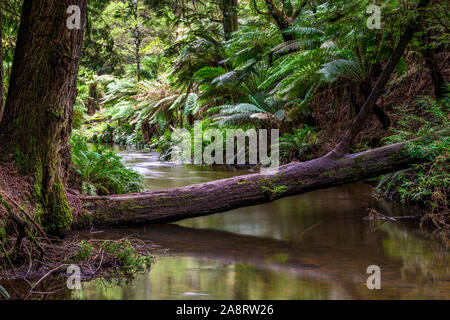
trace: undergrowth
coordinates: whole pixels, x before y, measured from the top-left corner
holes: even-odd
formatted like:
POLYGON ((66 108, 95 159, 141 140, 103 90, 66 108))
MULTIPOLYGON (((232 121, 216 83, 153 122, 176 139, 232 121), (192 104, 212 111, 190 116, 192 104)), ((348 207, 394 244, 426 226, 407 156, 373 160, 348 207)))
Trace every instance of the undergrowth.
POLYGON ((138 192, 142 190, 141 182, 142 178, 139 174, 128 168, 122 163, 119 156, 112 151, 98 144, 94 144, 91 148, 88 144, 85 139, 74 133, 71 138, 72 159, 76 172, 81 176, 82 180, 81 190, 84 194, 95 195, 121 194, 138 192))
POLYGON ((280 138, 280 142, 279 144, 281 160, 283 163, 287 163, 295 159, 302 161, 310 160, 314 149, 319 143, 318 133, 316 132, 314 128, 304 125, 304 127, 300 129, 293 128, 293 133, 284 133, 280 138))
POLYGON ((422 222, 431 221, 434 226, 448 234, 449 228, 449 212, 448 201, 450 186, 449 169, 450 159, 449 161, 450 140, 447 134, 441 134, 450 127, 448 117, 450 105, 450 97, 448 93, 443 100, 436 101, 428 97, 421 97, 417 102, 416 108, 422 115, 412 113, 406 105, 396 109, 402 116, 398 123, 397 129, 392 129, 394 134, 384 139, 390 144, 415 139, 407 145, 408 150, 413 157, 426 158, 428 162, 415 165, 412 168, 384 175, 380 178, 376 190, 376 195, 406 203, 424 204, 426 213, 423 217, 422 222), (431 141, 429 137, 433 136, 438 138, 431 141))

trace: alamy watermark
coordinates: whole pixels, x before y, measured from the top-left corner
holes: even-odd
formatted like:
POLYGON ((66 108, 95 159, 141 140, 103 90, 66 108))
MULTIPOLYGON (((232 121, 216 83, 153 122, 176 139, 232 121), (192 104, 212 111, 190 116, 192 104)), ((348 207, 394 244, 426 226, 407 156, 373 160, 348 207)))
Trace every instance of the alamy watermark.
POLYGON ((82 288, 81 285, 81 270, 79 266, 71 264, 67 269, 66 273, 70 275, 67 280, 66 283, 68 289, 71 290, 79 290, 82 288))
POLYGON ((379 266, 375 265, 370 265, 367 269, 367 274, 371 274, 368 278, 366 282, 367 288, 370 290, 375 290, 373 289, 380 290, 381 288, 381 270, 379 266))
POLYGON ((72 30, 77 29, 77 30, 81 29, 81 10, 79 6, 75 5, 72 5, 67 8, 67 14, 71 15, 68 17, 66 25, 67 24, 67 29, 72 30))
POLYGON ((381 29, 381 7, 373 4, 367 8, 366 13, 371 15, 367 20, 366 25, 369 29, 373 30, 374 29, 381 29))

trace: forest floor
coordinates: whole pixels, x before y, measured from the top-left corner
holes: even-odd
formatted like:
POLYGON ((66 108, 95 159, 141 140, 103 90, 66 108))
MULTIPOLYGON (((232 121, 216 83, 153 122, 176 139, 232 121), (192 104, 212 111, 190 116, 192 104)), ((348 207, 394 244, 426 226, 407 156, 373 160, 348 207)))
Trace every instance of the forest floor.
MULTIPOLYGON (((27 299, 50 293, 39 291, 40 284, 46 283, 45 288, 51 287, 52 293, 67 289, 65 285, 66 281, 53 281, 54 279, 68 278, 72 273, 68 273, 68 266, 75 265, 80 268, 80 280, 90 280, 98 278, 107 279, 122 279, 126 281, 133 279, 136 275, 149 269, 153 260, 150 254, 152 244, 138 239, 126 238, 113 241, 103 241, 91 240, 89 234, 82 234, 75 232, 70 233, 63 239, 48 236, 33 226, 24 227, 21 222, 25 221, 31 225, 31 220, 36 218, 39 206, 33 199, 32 177, 20 176, 14 168, 13 163, 0 163, 0 233, 6 235, 0 249, 0 279, 3 285, 14 299, 27 299), (55 287, 48 286, 48 280, 56 283, 55 287)), ((75 215, 79 213, 82 207, 76 191, 68 190, 67 197, 75 215)))

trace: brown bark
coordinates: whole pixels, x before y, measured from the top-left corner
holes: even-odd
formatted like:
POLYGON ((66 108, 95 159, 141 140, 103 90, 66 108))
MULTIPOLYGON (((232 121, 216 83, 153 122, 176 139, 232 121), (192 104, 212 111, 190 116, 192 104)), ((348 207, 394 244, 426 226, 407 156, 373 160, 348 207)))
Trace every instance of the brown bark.
POLYGON ((2 27, 2 12, 1 10, 2 0, 0 0, 0 123, 1 123, 3 115, 4 109, 4 82, 3 63, 3 54, 2 27))
POLYGON ((274 0, 265 0, 266 5, 269 13, 271 15, 279 29, 282 33, 283 40, 286 42, 293 41, 295 41, 295 34, 292 32, 285 32, 294 25, 293 23, 293 19, 290 17, 284 14, 283 11, 279 10, 276 6, 274 2, 274 0))
POLYGON ((275 172, 268 174, 253 174, 199 184, 176 188, 152 191, 137 194, 100 197, 81 196, 86 211, 79 215, 73 226, 78 228, 94 225, 118 225, 168 222, 227 211, 235 208, 270 202, 283 197, 304 193, 319 189, 357 181, 406 168, 422 160, 412 158, 406 149, 404 143, 400 143, 356 154, 350 154, 338 159, 332 159, 325 157, 301 163, 293 163, 282 166, 275 172))
POLYGON ((3 121, 0 125, 0 147, 3 155, 11 155, 19 172, 34 177, 34 196, 41 206, 39 219, 50 233, 60 233, 70 226, 72 218, 63 187, 70 163, 69 139, 72 126, 73 107, 77 93, 77 75, 81 51, 87 0, 25 0, 23 5, 21 20, 3 121), (81 28, 70 30, 67 26, 67 8, 72 5, 77 5, 81 10, 81 28))
MULTIPOLYGON (((265 0, 266 5, 269 10, 267 14, 272 16, 282 34, 283 39, 285 44, 289 44, 286 50, 280 50, 277 48, 271 50, 268 54, 268 62, 271 67, 273 65, 274 55, 280 57, 297 51, 301 48, 297 42, 296 44, 296 37, 294 32, 287 32, 288 29, 294 26, 294 22, 308 3, 307 0, 302 1, 298 8, 293 12, 288 13, 283 10, 279 10, 276 6, 274 0, 265 0)), ((259 14, 263 14, 257 8, 256 2, 254 5, 259 14)))
POLYGON ((223 16, 222 21, 224 32, 225 41, 231 39, 232 34, 238 30, 238 18, 237 14, 238 0, 222 0, 221 5, 223 16))
POLYGON ((139 29, 139 4, 138 0, 133 0, 133 11, 135 22, 135 24, 133 32, 135 40, 135 56, 137 68, 137 80, 140 81, 141 79, 141 63, 140 48, 142 40, 141 37, 141 33, 139 29))
POLYGON ((100 109, 100 105, 98 89, 98 84, 94 79, 91 84, 89 86, 89 97, 87 103, 87 107, 89 115, 93 115, 100 109))
POLYGON ((444 84, 445 82, 441 71, 437 63, 435 56, 434 51, 430 46, 429 36, 424 36, 424 40, 426 47, 423 51, 423 54, 425 58, 425 64, 429 71, 433 82, 435 95, 437 99, 442 99, 444 96, 444 84))
MULTIPOLYGON (((357 116, 339 143, 327 156, 329 157, 338 158, 344 155, 349 151, 354 139, 362 129, 370 113, 374 108, 378 99, 383 92, 385 87, 397 65, 407 46, 410 41, 419 28, 418 17, 414 16, 407 26, 389 60, 387 64, 371 92, 357 116)), ((418 5, 417 9, 421 9, 427 6, 430 0, 421 0, 418 5)))
POLYGON ((257 13, 271 16, 275 22, 279 30, 281 31, 284 42, 288 42, 295 41, 295 34, 292 32, 285 32, 294 25, 294 20, 299 14, 306 3, 302 4, 299 8, 294 14, 293 16, 289 16, 277 7, 274 0, 265 0, 265 4, 267 8, 267 12, 260 11, 257 4, 255 0, 253 0, 253 6, 257 12, 257 13))
MULTIPOLYGON (((376 104, 371 108, 373 112, 380 122, 385 130, 389 129, 390 124, 390 120, 389 116, 385 113, 381 107, 376 104)), ((362 83, 359 84, 359 89, 364 101, 366 101, 370 94, 373 75, 372 76, 373 72, 372 70, 371 74, 367 80, 362 83)), ((356 115, 360 112, 361 106, 360 104, 356 104, 355 113, 356 115)))

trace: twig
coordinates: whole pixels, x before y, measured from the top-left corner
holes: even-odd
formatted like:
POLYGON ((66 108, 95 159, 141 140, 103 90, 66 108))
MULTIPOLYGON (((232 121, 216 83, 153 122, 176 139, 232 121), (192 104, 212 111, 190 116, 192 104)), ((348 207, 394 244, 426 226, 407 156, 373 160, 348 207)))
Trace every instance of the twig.
POLYGON ((55 271, 61 268, 62 267, 68 266, 68 264, 63 264, 53 269, 48 272, 40 279, 36 282, 34 286, 30 289, 26 298, 30 295, 29 294, 33 293, 34 288, 35 288, 45 279, 51 274, 55 271))

